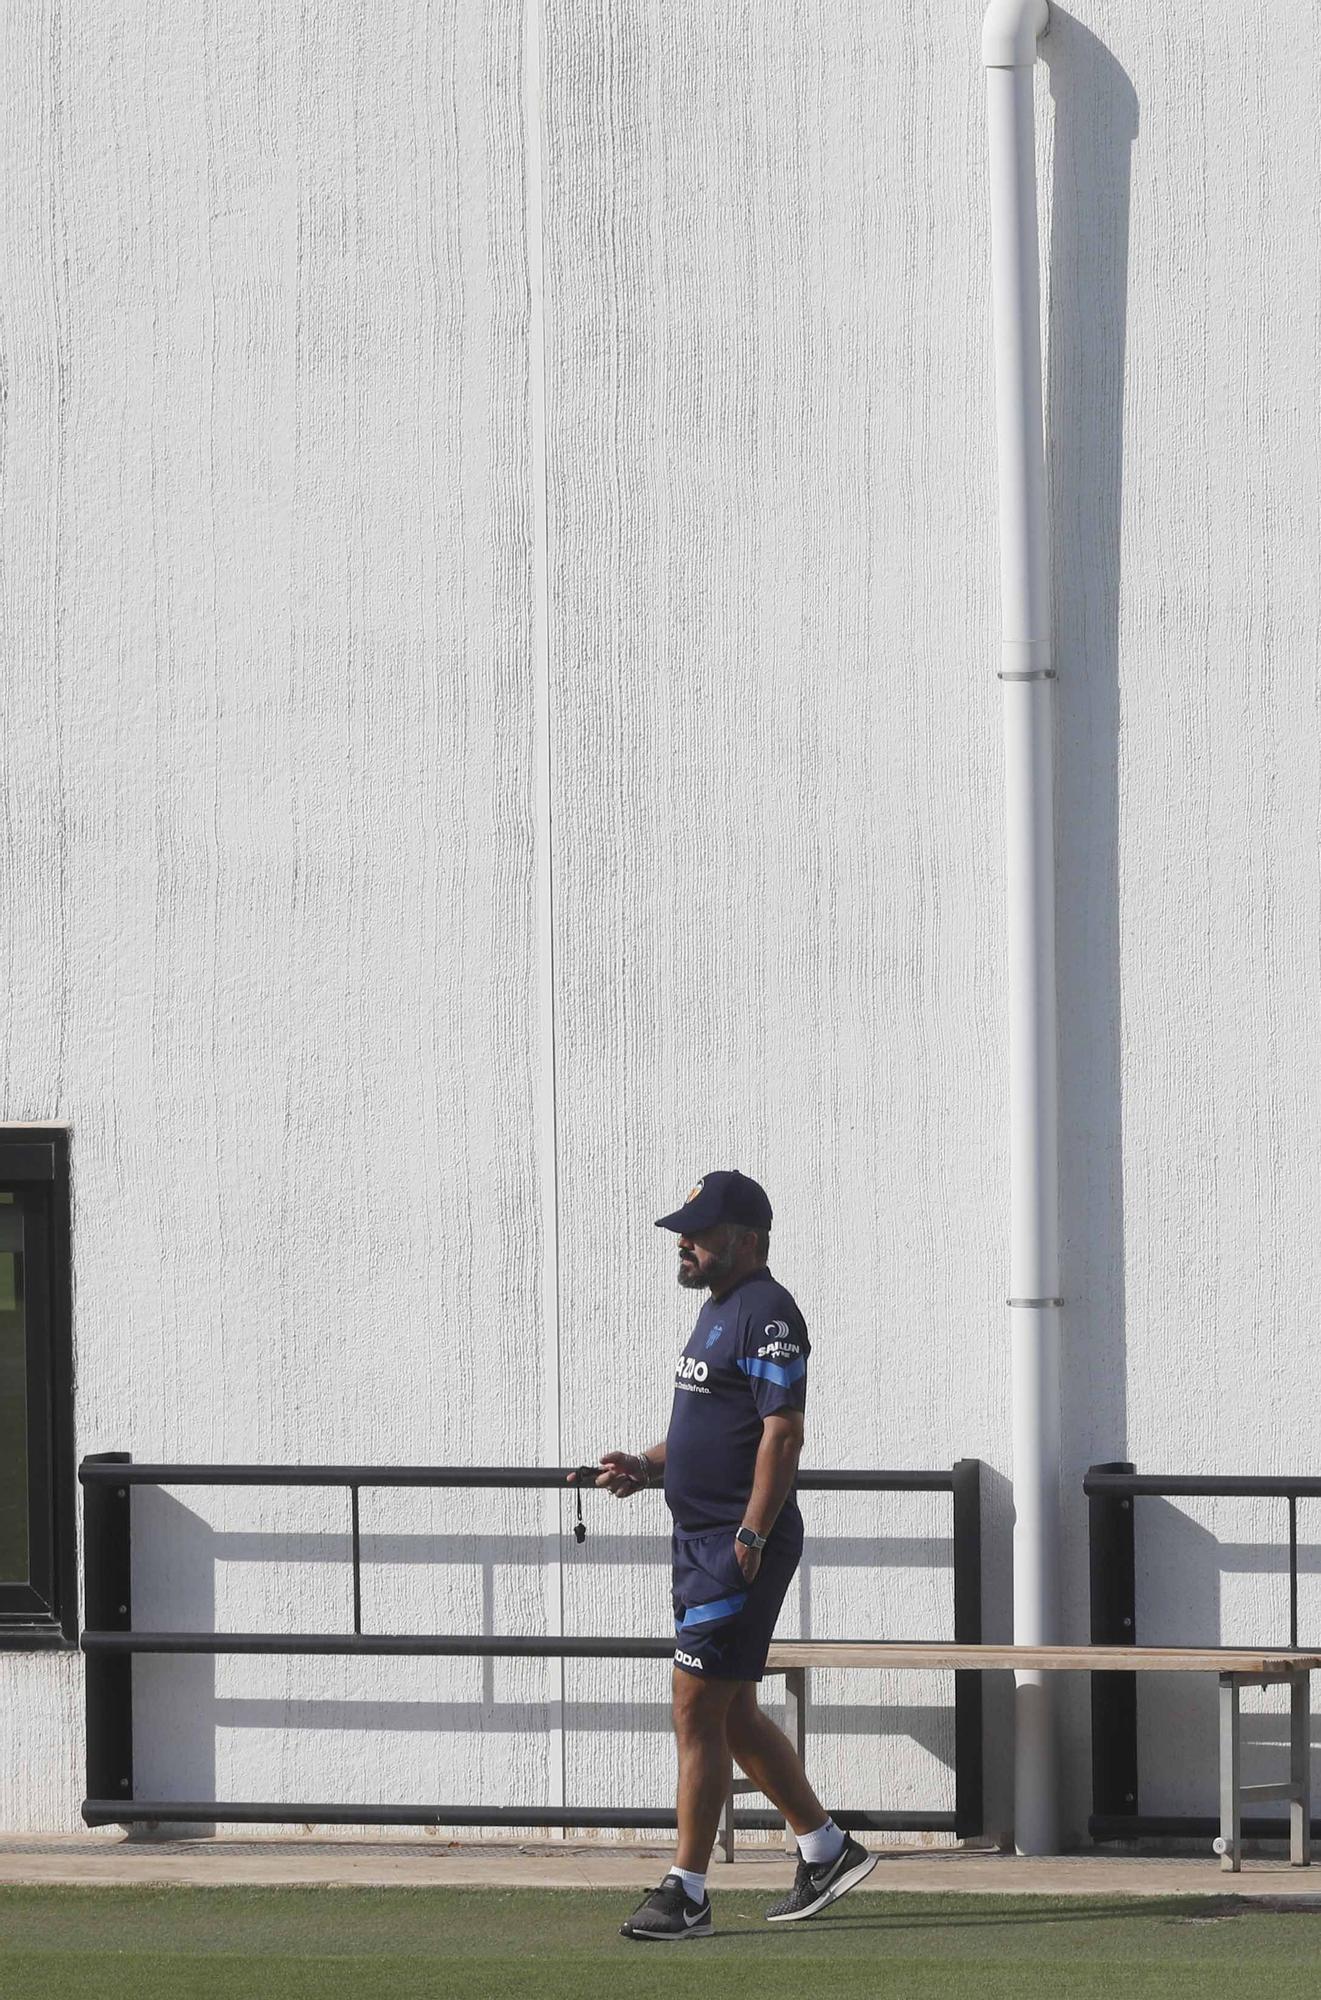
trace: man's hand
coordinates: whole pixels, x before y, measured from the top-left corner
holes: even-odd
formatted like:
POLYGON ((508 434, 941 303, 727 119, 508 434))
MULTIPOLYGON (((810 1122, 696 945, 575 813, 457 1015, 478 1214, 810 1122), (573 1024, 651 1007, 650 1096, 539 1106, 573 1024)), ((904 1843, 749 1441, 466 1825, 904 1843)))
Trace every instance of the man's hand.
POLYGON ((649 1483, 649 1470, 641 1455, 613 1449, 601 1455, 600 1462, 603 1469, 594 1481, 598 1488, 607 1488, 616 1499, 630 1497, 649 1483))
POLYGON ((763 1551, 749 1547, 736 1539, 734 1545, 736 1557, 742 1571, 745 1582, 750 1585, 755 1580, 761 1565, 763 1551))

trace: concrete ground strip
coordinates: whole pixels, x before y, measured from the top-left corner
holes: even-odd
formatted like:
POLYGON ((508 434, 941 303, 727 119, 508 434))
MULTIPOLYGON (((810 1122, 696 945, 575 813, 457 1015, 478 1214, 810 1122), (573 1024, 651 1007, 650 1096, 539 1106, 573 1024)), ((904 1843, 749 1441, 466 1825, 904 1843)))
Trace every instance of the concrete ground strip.
MULTIPOLYGON (((625 1892, 656 1884, 672 1856, 672 1847, 658 1843, 494 1842, 308 1837, 142 1839, 107 1832, 43 1836, 0 1835, 0 1885, 264 1884, 600 1889, 625 1892)), ((866 1891, 1072 1896, 1225 1896, 1226 1883, 1216 1858, 1084 1853, 1058 1857, 1026 1858, 980 1849, 883 1846, 882 1862, 863 1886, 866 1891)), ((1292 1907, 1321 1906, 1321 1871, 1291 1869, 1285 1859, 1250 1859, 1234 1882, 1234 1897, 1287 1900, 1292 1907)), ((712 1862, 711 1892, 774 1892, 791 1879, 792 1864, 781 1848, 747 1849, 731 1864, 712 1862)))

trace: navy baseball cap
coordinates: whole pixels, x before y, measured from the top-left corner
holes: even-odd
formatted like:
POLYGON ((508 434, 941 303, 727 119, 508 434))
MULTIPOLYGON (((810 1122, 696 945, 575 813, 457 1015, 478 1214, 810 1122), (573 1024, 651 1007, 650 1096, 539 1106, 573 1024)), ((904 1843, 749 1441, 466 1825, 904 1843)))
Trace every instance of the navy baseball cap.
POLYGON ((754 1180, 736 1170, 709 1172, 691 1189, 683 1206, 672 1213, 657 1219, 656 1226, 678 1233, 689 1234, 711 1227, 720 1222, 731 1222, 750 1228, 769 1229, 772 1221, 772 1207, 764 1189, 754 1180))

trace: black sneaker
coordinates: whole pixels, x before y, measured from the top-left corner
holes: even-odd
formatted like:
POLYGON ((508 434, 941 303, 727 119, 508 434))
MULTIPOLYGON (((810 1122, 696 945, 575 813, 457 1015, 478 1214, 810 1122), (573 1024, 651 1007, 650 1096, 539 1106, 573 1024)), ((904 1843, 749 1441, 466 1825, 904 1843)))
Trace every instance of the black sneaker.
POLYGON ((846 1835, 842 1851, 830 1862, 813 1865, 800 1857, 793 1886, 787 1897, 766 1911, 767 1921, 789 1921, 810 1918, 838 1899, 865 1879, 878 1863, 879 1856, 871 1853, 850 1835, 846 1835))
POLYGON ((713 1934, 712 1914, 709 1896, 704 1895, 700 1904, 691 1899, 677 1876, 669 1875, 620 1927, 621 1936, 640 1941, 680 1941, 687 1938, 708 1937, 713 1934))

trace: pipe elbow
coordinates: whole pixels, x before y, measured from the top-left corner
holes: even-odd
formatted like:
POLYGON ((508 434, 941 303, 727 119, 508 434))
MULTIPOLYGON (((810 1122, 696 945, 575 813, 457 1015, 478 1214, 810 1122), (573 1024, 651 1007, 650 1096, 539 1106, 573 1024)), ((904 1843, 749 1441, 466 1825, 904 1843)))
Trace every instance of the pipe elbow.
POLYGON ((989 0, 983 23, 982 42, 983 67, 1031 67, 1037 59, 1037 43, 1049 26, 1049 0, 989 0))

